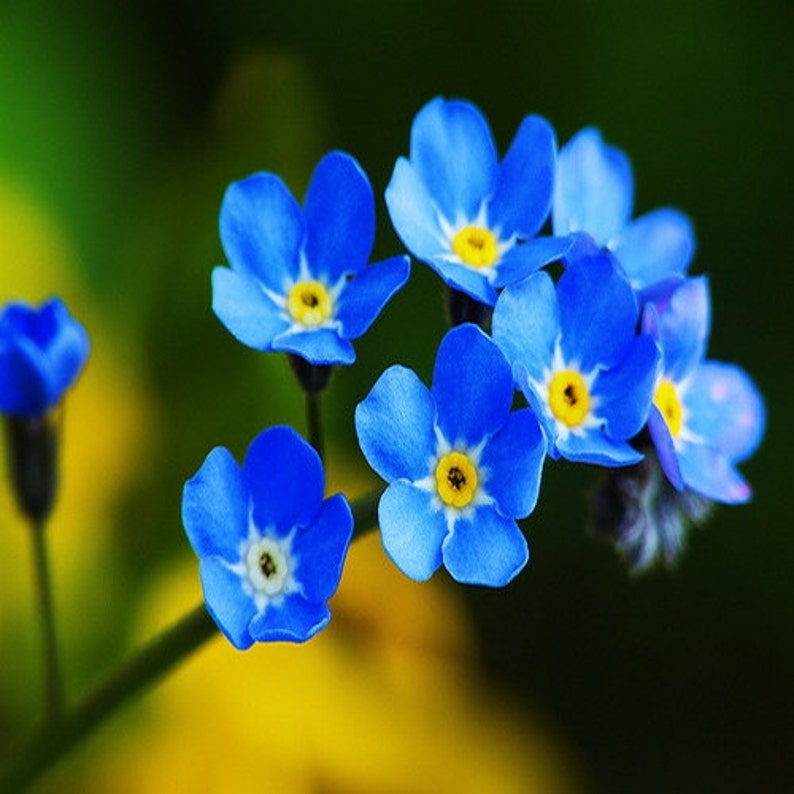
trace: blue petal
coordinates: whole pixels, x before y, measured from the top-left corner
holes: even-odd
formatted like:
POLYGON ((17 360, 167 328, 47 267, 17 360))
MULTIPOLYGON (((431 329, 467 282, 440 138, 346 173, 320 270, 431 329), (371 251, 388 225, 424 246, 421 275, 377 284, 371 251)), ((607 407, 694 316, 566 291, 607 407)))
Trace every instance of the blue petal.
POLYGON ((283 294, 287 283, 298 275, 299 253, 304 234, 304 227, 300 208, 280 178, 271 173, 258 173, 229 186, 223 200, 220 215, 220 235, 227 258, 233 269, 250 274, 278 294, 283 294))
POLYGON ((695 239, 691 223, 685 215, 673 209, 662 208, 641 216, 630 223, 614 239, 610 246, 626 272, 633 287, 639 289, 686 273, 694 253, 695 239))
POLYGON ((513 400, 513 384, 511 367, 496 344, 476 325, 468 323, 451 329, 441 341, 436 358, 432 384, 432 394, 438 409, 438 425, 445 439, 451 444, 465 443, 474 446, 487 436, 497 431, 506 421, 513 400))
POLYGON ((581 231, 589 232, 599 246, 604 246, 623 229, 630 217, 633 203, 633 178, 629 160, 620 150, 605 145, 597 129, 588 128, 579 132, 560 151, 557 162, 557 171, 552 213, 554 234, 560 235, 581 231))
POLYGON ((589 463, 611 467, 623 466, 638 463, 644 456, 624 441, 613 440, 607 437, 602 430, 595 429, 582 436, 570 435, 564 441, 558 438, 557 447, 562 457, 572 461, 589 463))
POLYGON ((701 444, 686 444, 681 450, 679 458, 683 480, 687 487, 714 501, 730 504, 744 503, 751 498, 752 492, 749 485, 719 449, 701 444))
POLYGON ((504 289, 497 300, 492 319, 492 336, 513 367, 518 361, 524 366, 529 376, 539 381, 543 379, 544 369, 549 366, 553 358, 555 343, 560 330, 558 306, 553 282, 546 272, 540 272, 504 289))
POLYGON ((389 300, 407 282, 410 272, 410 259, 406 256, 398 256, 366 267, 346 285, 339 295, 337 309, 337 319, 341 325, 340 335, 346 339, 355 339, 364 334, 389 300))
POLYGON ((537 238, 515 245, 503 255, 496 269, 496 276, 493 283, 494 287, 499 288, 515 283, 528 276, 547 264, 561 259, 569 253, 577 239, 576 235, 570 235, 565 237, 545 237, 537 238))
POLYGON ((282 641, 303 642, 309 639, 325 627, 330 622, 330 611, 325 603, 310 603, 297 593, 285 597, 284 602, 278 606, 271 604, 260 614, 255 616, 250 625, 251 636, 257 641, 264 642, 282 641))
POLYGON ((499 587, 508 584, 526 564, 529 558, 529 552, 526 540, 514 520, 502 516, 490 507, 480 507, 471 518, 456 521, 453 531, 443 543, 443 562, 452 577, 462 583, 499 587))
POLYGON ((484 485, 486 492, 494 499, 498 512, 507 518, 522 518, 528 516, 535 507, 539 492, 543 464, 546 454, 546 443, 534 412, 527 408, 511 414, 503 428, 492 437, 484 449, 479 468, 487 472, 487 479, 484 485))
POLYGON ((442 278, 444 282, 453 288, 465 293, 479 302, 492 307, 496 300, 497 294, 485 275, 478 270, 469 266, 454 262, 450 262, 444 258, 431 258, 426 261, 442 278))
POLYGON ((248 449, 243 467, 244 474, 253 502, 253 519, 260 532, 272 527, 279 536, 285 536, 295 527, 304 527, 312 523, 321 505, 324 488, 324 476, 321 461, 315 450, 290 427, 276 425, 261 432, 252 442, 248 449))
POLYGON ((579 260, 567 267, 557 286, 562 336, 561 345, 567 361, 576 361, 585 373, 596 367, 612 367, 624 357, 634 336, 638 317, 638 307, 634 292, 613 258, 607 253, 579 260))
POLYGON ((235 647, 241 650, 249 648, 254 641, 249 632, 249 625, 256 612, 253 600, 244 592, 240 577, 232 571, 218 557, 206 557, 200 561, 200 575, 206 607, 213 619, 224 634, 235 647))
POLYGON ((201 558, 216 555, 231 563, 237 562, 240 555, 239 547, 248 535, 248 520, 249 494, 243 474, 229 451, 221 447, 215 447, 208 455, 197 473, 184 484, 182 502, 182 522, 189 540, 196 554, 201 558))
POLYGON ((28 340, 18 340, 15 347, 0 348, 0 413, 8 415, 18 415, 39 416, 44 414, 50 406, 50 397, 46 375, 46 361, 42 352, 28 340))
POLYGON ((649 412, 648 421, 648 427, 660 465, 671 484, 679 491, 683 490, 684 485, 678 458, 673 439, 666 421, 657 407, 652 405, 649 412))
POLYGON ((360 447, 369 465, 387 482, 404 478, 415 482, 427 476, 436 453, 437 442, 435 437, 436 405, 429 391, 412 370, 396 365, 387 369, 380 377, 364 400, 355 409, 355 425, 360 447))
POLYGON ((324 602, 334 594, 338 586, 353 529, 353 517, 346 498, 340 493, 324 501, 312 525, 305 530, 297 533, 293 542, 292 551, 298 561, 296 575, 300 582, 302 592, 306 599, 312 602, 324 602))
POLYGON ((327 366, 332 365, 349 365, 355 361, 355 352, 351 343, 346 339, 341 339, 337 330, 330 328, 316 328, 303 331, 287 331, 274 338, 272 346, 273 350, 282 352, 293 353, 303 358, 313 365, 327 366))
POLYGON ((643 321, 645 327, 653 323, 651 312, 656 312, 654 333, 657 337, 663 353, 663 369, 665 376, 676 382, 683 380, 700 362, 705 351, 710 325, 710 306, 707 277, 698 277, 680 282, 670 296, 665 299, 646 306, 643 321))
POLYGON ((492 194, 497 176, 497 156, 490 130, 485 119, 476 107, 467 102, 455 100, 446 101, 439 97, 431 101, 420 110, 412 123, 410 153, 411 161, 432 198, 449 222, 454 223, 462 215, 467 221, 475 218, 484 199, 492 194))
POLYGON ((524 239, 533 237, 543 225, 548 215, 551 204, 556 154, 556 141, 553 129, 545 119, 537 116, 527 116, 523 121, 499 169, 493 198, 489 203, 489 221, 493 228, 498 228, 504 238, 515 234, 524 239))
POLYGON ((251 348, 264 351, 271 350, 274 338, 290 326, 282 310, 265 294, 260 283, 251 276, 242 272, 237 272, 225 267, 215 267, 212 273, 212 308, 215 314, 236 339, 251 348))
POLYGON ((82 325, 72 319, 66 307, 59 298, 53 298, 42 306, 40 313, 40 322, 49 327, 51 332, 45 348, 45 353, 47 360, 47 376, 50 404, 56 403, 64 392, 74 381, 81 370, 88 356, 90 344, 88 336, 82 325))
POLYGON ((430 578, 442 563, 441 546, 448 529, 443 510, 432 508, 430 493, 405 482, 394 482, 386 489, 380 500, 378 514, 383 546, 387 554, 394 563, 406 576, 417 581, 424 581, 430 578))
POLYGON ((694 371, 682 397, 688 431, 709 445, 717 448, 731 461, 739 462, 747 458, 756 448, 763 437, 765 426, 765 409, 763 399, 749 376, 739 366, 713 361, 705 361, 694 371))
POLYGON ((324 277, 332 284, 347 272, 356 273, 366 265, 374 242, 375 224, 374 198, 368 178, 356 160, 343 152, 331 152, 322 159, 314 171, 304 203, 304 214, 306 233, 304 250, 312 275, 324 277))
POLYGON ((553 416, 545 399, 538 392, 530 379, 525 366, 520 361, 514 365, 514 380, 526 399, 531 409, 534 413, 540 425, 541 430, 546 442, 547 453, 554 461, 560 457, 556 445, 556 440, 558 432, 557 421, 553 416))
POLYGON ((449 242, 445 237, 438 223, 438 212, 428 191, 414 166, 405 158, 398 158, 391 179, 385 191, 385 200, 392 224, 406 248, 416 257, 426 262, 433 258, 449 252, 449 242))
POLYGON ((593 385, 593 395, 600 402, 596 413, 605 420, 608 435, 614 440, 627 440, 637 434, 646 423, 658 374, 660 357, 659 351, 654 341, 649 336, 639 336, 632 340, 626 357, 615 367, 599 373, 593 385))

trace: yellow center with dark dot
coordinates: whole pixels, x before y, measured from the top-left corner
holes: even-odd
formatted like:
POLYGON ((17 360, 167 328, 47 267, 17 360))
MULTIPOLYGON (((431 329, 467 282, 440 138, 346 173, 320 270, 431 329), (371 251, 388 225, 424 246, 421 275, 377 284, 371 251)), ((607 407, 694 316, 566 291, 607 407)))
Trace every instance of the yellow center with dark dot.
POLYGON ((451 507, 460 508, 467 506, 474 498, 478 484, 477 469, 468 456, 460 452, 454 451, 440 458, 435 470, 436 489, 439 497, 443 503, 451 507))
POLYGON ((287 308, 290 315, 294 320, 308 328, 314 328, 320 326, 331 316, 333 309, 332 302, 327 290, 320 282, 312 280, 297 282, 288 293, 287 308))
POLYGON ((489 267, 495 263, 499 255, 497 241, 493 233, 484 228, 471 225, 461 229, 453 236, 452 247, 454 252, 464 264, 474 268, 489 267))
POLYGON ((574 370, 563 370, 554 375, 549 386, 549 392, 548 401, 550 409, 556 419, 571 428, 581 425, 587 417, 590 409, 590 395, 586 382, 580 373, 574 370))

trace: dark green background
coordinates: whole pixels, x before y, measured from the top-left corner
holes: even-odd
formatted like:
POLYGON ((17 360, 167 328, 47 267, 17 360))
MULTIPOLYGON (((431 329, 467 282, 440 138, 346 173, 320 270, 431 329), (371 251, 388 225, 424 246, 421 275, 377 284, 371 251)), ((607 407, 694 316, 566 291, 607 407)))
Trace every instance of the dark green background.
MULTIPOLYGON (((158 399, 166 435, 145 481, 118 519, 130 582, 188 552, 178 525, 178 493, 209 449, 220 442, 239 454, 266 423, 302 423, 300 399, 281 362, 257 356, 234 341, 209 312, 211 266, 224 261, 216 234, 218 205, 227 182, 259 169, 277 170, 300 196, 316 160, 331 147, 355 153, 369 174, 378 196, 378 258, 400 251, 380 199, 397 155, 407 153, 411 117, 433 95, 470 98, 486 112, 502 151, 526 112, 544 114, 564 141, 586 124, 599 126, 607 140, 627 150, 635 168, 637 212, 672 203, 691 215, 699 238, 693 272, 710 274, 714 307, 710 357, 741 363, 753 375, 768 400, 768 428, 764 445, 743 468, 757 491, 750 506, 719 510, 706 529, 695 534, 678 569, 631 579, 611 549, 583 533, 592 470, 562 464, 547 467, 539 509, 526 524, 533 555, 529 568, 505 591, 465 590, 482 638, 482 664, 499 683, 541 714, 572 748, 592 792, 783 791, 794 779, 794 540, 783 496, 792 492, 791 339, 794 200, 792 196, 792 109, 794 11, 787 0, 483 2, 431 0, 308 2, 55 3, 0 2, 0 172, 23 184, 59 217, 76 241, 90 284, 158 399)), ((411 282, 358 347, 359 365, 335 378, 325 407, 333 441, 353 447, 351 412, 383 367, 398 360, 428 376, 443 325, 440 283, 426 268, 415 264, 411 282)))

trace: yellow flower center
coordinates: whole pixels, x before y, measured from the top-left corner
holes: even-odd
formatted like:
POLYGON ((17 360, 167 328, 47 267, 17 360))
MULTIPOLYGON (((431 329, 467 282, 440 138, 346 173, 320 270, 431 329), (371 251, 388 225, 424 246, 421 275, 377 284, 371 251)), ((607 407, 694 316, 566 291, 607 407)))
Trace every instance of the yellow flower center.
POLYGON ((435 474, 437 493, 444 504, 457 508, 465 507, 471 502, 475 495, 478 483, 477 469, 470 459, 464 453, 453 451, 440 459, 436 467, 435 474))
POLYGON ((287 304, 288 312, 294 320, 309 328, 315 328, 321 325, 331 316, 333 308, 331 299, 325 287, 319 282, 311 280, 297 282, 289 292, 287 304))
POLYGON ((457 232, 453 238, 452 243, 453 250, 463 263, 473 268, 488 267, 494 264, 498 257, 498 247, 496 238, 489 230, 475 226, 466 226, 457 232))
POLYGON ((589 391, 584 379, 580 373, 574 370, 564 370, 557 373, 553 378, 549 386, 548 402, 552 413, 556 419, 571 428, 579 426, 587 418, 590 407, 590 398, 589 391))
POLYGON ((653 401, 663 416, 672 436, 677 437, 681 431, 683 418, 683 409, 675 387, 669 380, 661 380, 655 391, 653 401))

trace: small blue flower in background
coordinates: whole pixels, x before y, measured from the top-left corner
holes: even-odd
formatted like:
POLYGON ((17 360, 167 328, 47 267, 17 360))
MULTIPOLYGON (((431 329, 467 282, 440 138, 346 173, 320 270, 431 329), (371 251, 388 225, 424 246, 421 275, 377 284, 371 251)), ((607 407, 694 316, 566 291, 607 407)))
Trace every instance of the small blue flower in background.
POLYGON ((518 284, 505 288, 493 309, 493 337, 513 366, 517 384, 539 416, 551 457, 618 467, 639 461, 642 457, 628 442, 646 423, 660 355, 651 337, 635 335, 639 314, 635 294, 610 254, 604 252, 569 265, 556 287, 547 273, 536 273, 518 284))
POLYGON ((212 273, 213 309, 221 321, 238 340, 256 350, 294 353, 314 365, 352 364, 356 356, 350 341, 364 334, 391 297, 409 278, 409 260, 405 255, 367 266, 374 239, 375 221, 373 192, 365 173, 353 157, 340 152, 331 152, 322 159, 313 173, 302 210, 280 178, 272 173, 257 173, 228 187, 220 213, 220 235, 231 269, 217 266, 212 273))
POLYGON ((423 107, 415 117, 411 132, 410 159, 399 157, 384 197, 395 229, 410 252, 433 268, 448 285, 491 307, 496 300, 496 289, 520 279, 561 256, 570 248, 571 239, 534 238, 548 217, 552 197, 556 152, 555 134, 549 123, 537 116, 525 117, 506 155, 500 164, 489 125, 478 109, 468 102, 436 98, 423 107))
POLYGON ((241 650, 250 647, 254 641, 305 641, 327 625, 331 616, 326 602, 336 591, 352 534, 353 518, 347 501, 340 493, 323 501, 324 479, 322 464, 315 450, 289 427, 267 428, 251 444, 241 468, 226 448, 214 448, 196 475, 185 484, 182 505, 183 526, 200 561, 200 575, 207 609, 230 642, 241 650))
POLYGON ((643 290, 686 273, 694 253, 695 241, 691 224, 685 215, 674 209, 661 208, 631 220, 633 205, 633 176, 629 160, 619 149, 605 145, 597 129, 586 128, 573 137, 559 152, 552 212, 554 234, 586 233, 575 251, 607 248, 614 253, 635 290, 643 290))
POLYGON ((355 424, 361 448, 371 467, 389 483, 379 503, 379 522, 384 548, 395 564, 411 579, 427 580, 443 563, 453 578, 461 582, 494 586, 506 585, 528 562, 528 545, 515 520, 529 515, 536 504, 546 447, 535 416, 528 408, 510 413, 514 391, 510 367, 495 344, 476 326, 466 323, 448 332, 439 347, 430 391, 412 371, 396 364, 385 371, 355 411, 355 424))
POLYGON ((750 378, 739 366, 703 359, 709 331, 710 313, 708 286, 705 276, 681 282, 667 298, 647 305, 643 317, 644 330, 657 340, 662 352, 662 366, 655 388, 654 403, 649 416, 648 425, 662 467, 672 485, 679 490, 688 488, 711 500, 727 503, 742 503, 750 498, 752 490, 734 466, 751 455, 760 442, 764 432, 765 414, 763 400, 750 378))
POLYGON ((0 413, 12 416, 42 416, 60 401, 64 393, 74 382, 81 371, 88 356, 90 345, 88 336, 83 326, 72 318, 62 300, 54 297, 37 308, 18 302, 9 302, 0 314, 0 413))

